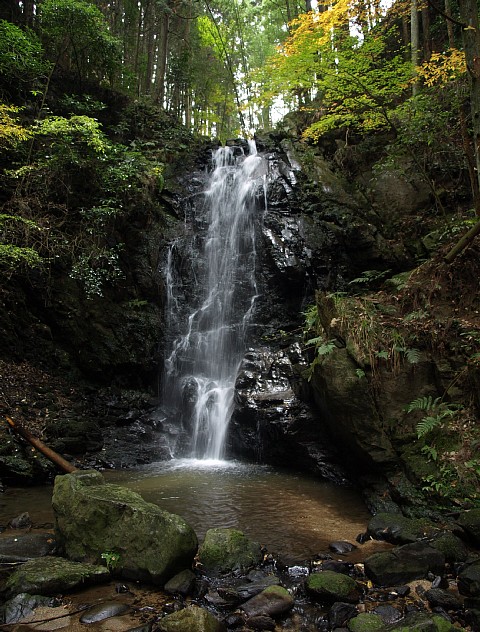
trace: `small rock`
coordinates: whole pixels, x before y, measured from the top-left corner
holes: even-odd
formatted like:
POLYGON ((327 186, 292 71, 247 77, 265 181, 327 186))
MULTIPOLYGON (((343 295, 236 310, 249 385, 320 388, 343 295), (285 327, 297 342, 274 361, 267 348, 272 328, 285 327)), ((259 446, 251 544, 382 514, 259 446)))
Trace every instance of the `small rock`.
POLYGON ((480 598, 480 562, 475 562, 462 569, 458 576, 458 589, 460 594, 467 597, 480 598))
POLYGON ((421 542, 415 542, 384 552, 376 553, 366 558, 365 563, 365 572, 368 578, 375 584, 379 586, 389 586, 424 578, 429 571, 438 574, 443 574, 445 563, 444 555, 439 551, 421 542))
POLYGON ((0 609, 0 621, 6 624, 13 624, 30 615, 31 615, 38 606, 48 605, 50 601, 49 597, 37 595, 32 595, 24 593, 21 593, 16 595, 5 603, 0 609))
POLYGON ((324 572, 326 570, 348 575, 353 571, 354 565, 348 562, 331 560, 327 560, 322 563, 321 567, 324 572))
POLYGON ((443 590, 442 588, 432 588, 425 592, 425 596, 432 607, 438 606, 447 610, 459 610, 462 608, 462 604, 460 601, 454 594, 447 590, 443 590))
POLYGON ((357 548, 356 546, 351 543, 347 541, 336 541, 329 544, 329 550, 339 555, 345 555, 351 552, 357 548))
POLYGON ((294 599, 286 589, 278 585, 273 585, 266 588, 260 593, 252 598, 242 605, 242 608, 249 617, 254 617, 258 615, 267 615, 270 617, 278 616, 290 610, 294 604, 294 599))
POLYGON ((255 630, 275 630, 276 625, 274 620, 270 616, 264 615, 256 615, 247 619, 246 624, 247 628, 255 630))
POLYGON ((32 522, 28 512, 24 512, 19 515, 11 520, 8 524, 8 527, 12 529, 24 529, 32 527, 32 522))
POLYGON ((425 519, 411 519, 396 513, 379 513, 370 520, 367 530, 368 535, 377 540, 384 540, 396 544, 403 544, 412 543, 422 539, 428 536, 433 537, 440 530, 433 523, 425 519))
POLYGON ((338 628, 344 626, 347 622, 358 614, 357 608, 353 605, 348 603, 340 602, 335 602, 330 609, 328 615, 329 624, 332 629, 338 628))
POLYGON ((122 615, 130 610, 130 606, 125 604, 113 601, 109 601, 94 606, 80 617, 80 622, 86 624, 92 624, 116 616, 122 615))
POLYGON ((164 589, 167 593, 174 594, 178 594, 186 596, 192 593, 195 585, 196 576, 190 569, 186 569, 173 577, 165 584, 164 589))
POLYGON ((392 624, 400 620, 403 616, 401 612, 396 608, 388 604, 383 604, 376 607, 373 612, 381 617, 384 624, 392 624))
POLYGON ((168 615, 158 622, 158 632, 225 632, 226 629, 224 624, 206 610, 194 605, 192 605, 179 611, 168 615))

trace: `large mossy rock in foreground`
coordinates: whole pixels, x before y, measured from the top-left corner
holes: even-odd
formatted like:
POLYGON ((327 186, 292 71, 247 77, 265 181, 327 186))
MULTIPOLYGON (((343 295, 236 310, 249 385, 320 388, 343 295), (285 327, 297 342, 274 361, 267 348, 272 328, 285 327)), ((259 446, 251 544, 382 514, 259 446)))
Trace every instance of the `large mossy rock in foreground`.
POLYGON ((124 577, 151 581, 160 585, 183 569, 190 567, 197 549, 197 538, 192 528, 179 516, 163 511, 156 505, 146 502, 136 493, 116 485, 106 484, 101 474, 94 471, 80 471, 56 477, 52 503, 55 515, 55 527, 57 543, 61 552, 73 560, 101 563, 103 554, 113 552, 119 555, 115 570, 124 577))
POLYGON ((207 530, 203 544, 199 547, 198 558, 201 570, 208 574, 213 575, 239 570, 245 570, 260 563, 263 559, 263 555, 259 544, 251 540, 240 531, 235 529, 221 528, 207 530))

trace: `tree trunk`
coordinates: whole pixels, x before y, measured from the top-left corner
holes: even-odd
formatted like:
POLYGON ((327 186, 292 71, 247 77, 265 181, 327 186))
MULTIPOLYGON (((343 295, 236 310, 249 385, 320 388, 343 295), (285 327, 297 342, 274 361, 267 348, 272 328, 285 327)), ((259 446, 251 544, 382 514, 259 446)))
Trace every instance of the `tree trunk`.
MULTIPOLYGON (((469 75, 471 111, 474 147, 477 174, 477 178, 480 185, 480 37, 477 0, 459 0, 459 5, 461 18, 466 26, 463 29, 464 46, 468 75, 469 75)), ((480 216, 480 209, 476 208, 477 216, 480 216)))
MULTIPOLYGON (((455 47, 453 24, 450 19, 446 19, 446 25, 449 45, 450 49, 455 47)), ((445 0, 444 5, 445 13, 447 17, 451 17, 451 11, 450 0, 445 0)))
POLYGON ((416 68, 418 66, 419 58, 419 28, 418 5, 417 0, 411 0, 411 17, 410 30, 411 34, 410 38, 411 46, 411 63, 412 63, 415 80, 412 86, 412 92, 413 96, 417 96, 419 85, 415 75, 417 75, 416 68))
POLYGON ((427 5, 422 7, 421 13, 422 19, 422 30, 423 52, 423 61, 427 62, 431 59, 432 49, 430 31, 430 7, 427 5))
POLYGON ((169 14, 165 11, 160 19, 160 30, 158 38, 157 60, 156 69, 156 78, 155 82, 156 86, 155 91, 155 98, 161 107, 165 107, 165 79, 167 63, 168 42, 169 20, 169 14))

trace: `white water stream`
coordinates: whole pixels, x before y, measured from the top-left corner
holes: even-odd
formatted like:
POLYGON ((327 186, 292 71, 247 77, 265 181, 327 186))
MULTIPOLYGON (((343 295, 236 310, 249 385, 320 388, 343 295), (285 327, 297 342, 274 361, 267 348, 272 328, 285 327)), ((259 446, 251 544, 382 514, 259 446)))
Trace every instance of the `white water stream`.
POLYGON ((256 256, 255 239, 255 227, 259 212, 257 201, 259 187, 264 186, 267 164, 250 142, 248 155, 237 155, 239 148, 221 147, 213 153, 213 169, 205 196, 205 206, 200 212, 204 214, 206 229, 204 234, 194 234, 191 261, 196 287, 190 296, 185 296, 184 287, 176 288, 171 249, 165 275, 167 287, 169 318, 177 312, 178 303, 177 290, 182 292, 182 300, 188 302, 188 315, 181 334, 176 338, 166 364, 164 395, 168 405, 181 411, 183 428, 190 432, 192 439, 190 456, 194 458, 219 460, 223 458, 226 434, 232 410, 236 376, 244 353, 246 336, 257 293, 255 277, 256 256))

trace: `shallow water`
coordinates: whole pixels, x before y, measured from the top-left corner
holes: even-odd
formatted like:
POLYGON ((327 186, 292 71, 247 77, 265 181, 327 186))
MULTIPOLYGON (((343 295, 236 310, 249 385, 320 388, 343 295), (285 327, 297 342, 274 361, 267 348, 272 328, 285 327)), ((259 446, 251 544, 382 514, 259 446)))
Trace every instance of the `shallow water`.
MULTIPOLYGON (((356 491, 304 475, 281 471, 267 466, 253 465, 230 461, 208 461, 180 459, 152 464, 136 470, 106 471, 104 475, 107 481, 125 486, 141 494, 146 500, 157 504, 164 510, 181 515, 194 528, 201 541, 207 529, 217 527, 236 527, 265 546, 269 552, 279 554, 287 561, 300 561, 326 550, 331 541, 345 539, 354 542, 357 534, 364 531, 370 516, 356 491)), ((54 522, 50 505, 52 488, 47 487, 11 489, 0 495, 0 525, 5 526, 9 520, 27 510, 36 526, 54 522)))
POLYGON ((267 466, 250 465, 229 461, 207 461, 181 459, 153 464, 136 471, 106 472, 107 481, 124 485, 138 492, 147 500, 155 503, 165 510, 181 515, 195 530, 201 541, 207 529, 217 527, 235 527, 265 546, 269 552, 276 553, 289 560, 302 560, 327 549, 331 541, 342 539, 354 541, 356 536, 365 529, 370 516, 357 493, 350 489, 338 486, 303 475, 280 471, 267 466))

